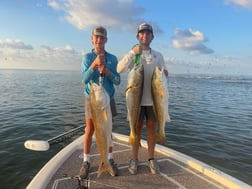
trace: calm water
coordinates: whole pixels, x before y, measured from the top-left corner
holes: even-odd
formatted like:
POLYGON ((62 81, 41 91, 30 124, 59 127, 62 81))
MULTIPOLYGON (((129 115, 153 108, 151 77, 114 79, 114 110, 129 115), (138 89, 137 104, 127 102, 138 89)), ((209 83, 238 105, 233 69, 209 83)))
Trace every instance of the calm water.
MULTIPOLYGON (((167 146, 189 155, 213 166, 251 185, 252 171, 252 78, 191 76, 171 76, 169 80, 170 104, 169 109, 172 120, 166 127, 166 133, 168 140, 167 146)), ((53 146, 46 152, 38 152, 26 150, 23 146, 24 141, 30 139, 38 139, 47 140, 70 129, 74 128, 84 123, 83 118, 83 109, 82 88, 80 72, 11 70, 0 70, 0 136, 1 140, 0 147, 0 182, 1 188, 25 188, 31 179, 44 164, 56 153, 72 140, 68 140, 53 146)), ((117 89, 116 95, 118 114, 116 118, 113 130, 123 134, 129 134, 129 126, 125 125, 126 115, 124 89, 127 83, 122 83, 117 89)))

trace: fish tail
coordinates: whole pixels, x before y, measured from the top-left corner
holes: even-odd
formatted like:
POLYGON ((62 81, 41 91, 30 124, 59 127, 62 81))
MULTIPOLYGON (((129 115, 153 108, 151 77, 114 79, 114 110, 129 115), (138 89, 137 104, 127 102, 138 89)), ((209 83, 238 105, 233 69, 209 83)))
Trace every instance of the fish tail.
POLYGON ((134 144, 137 139, 137 136, 135 136, 132 134, 130 134, 129 140, 129 144, 134 144))
POLYGON ((108 161, 104 163, 104 162, 101 161, 99 165, 98 171, 97 178, 101 176, 101 174, 109 172, 112 176, 116 176, 114 174, 114 172, 109 162, 108 161))
POLYGON ((139 146, 142 147, 140 140, 140 139, 137 138, 139 137, 132 135, 134 134, 130 134, 129 140, 129 144, 131 144, 131 145, 137 142, 138 141, 139 142, 139 146))
POLYGON ((156 136, 155 141, 156 139, 156 143, 159 142, 164 143, 162 144, 166 143, 166 136, 164 134, 160 133, 159 132, 156 136))

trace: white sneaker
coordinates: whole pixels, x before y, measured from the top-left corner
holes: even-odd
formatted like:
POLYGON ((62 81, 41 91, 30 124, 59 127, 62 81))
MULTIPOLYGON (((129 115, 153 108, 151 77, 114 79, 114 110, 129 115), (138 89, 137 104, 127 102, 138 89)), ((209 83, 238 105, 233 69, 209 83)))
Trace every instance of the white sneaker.
POLYGON ((155 160, 157 159, 152 159, 151 161, 150 159, 148 163, 150 168, 150 172, 153 174, 159 174, 160 173, 160 169, 157 161, 155 160))
POLYGON ((138 164, 138 160, 131 159, 129 163, 128 169, 130 173, 134 175, 137 174, 138 164))

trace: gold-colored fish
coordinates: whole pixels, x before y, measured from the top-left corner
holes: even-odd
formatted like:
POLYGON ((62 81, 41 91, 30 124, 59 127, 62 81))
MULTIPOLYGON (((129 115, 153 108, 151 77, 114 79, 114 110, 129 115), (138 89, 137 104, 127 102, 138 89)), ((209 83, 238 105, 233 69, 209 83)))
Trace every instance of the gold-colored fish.
POLYGON ((169 95, 167 83, 167 80, 163 70, 156 67, 154 70, 152 78, 152 93, 154 106, 154 110, 156 117, 156 118, 158 125, 158 129, 156 135, 156 142, 160 142, 164 143, 166 142, 165 129, 165 122, 169 122, 171 121, 168 109, 168 103, 169 95))
POLYGON ((103 173, 108 172, 113 176, 114 173, 112 168, 108 160, 108 156, 109 144, 111 139, 112 133, 112 118, 110 106, 110 98, 108 94, 102 85, 98 85, 95 83, 93 83, 90 88, 90 106, 91 108, 92 118, 95 130, 96 143, 98 147, 99 152, 101 156, 101 160, 99 165, 97 177, 98 177, 103 173))
POLYGON ((128 82, 126 92, 126 103, 128 114, 128 118, 130 126, 130 131, 129 144, 133 144, 136 139, 137 135, 136 134, 136 130, 140 112, 141 101, 143 88, 143 84, 144 74, 143 75, 144 69, 142 64, 137 64, 139 65, 135 65, 133 69, 129 72, 128 77, 128 82))

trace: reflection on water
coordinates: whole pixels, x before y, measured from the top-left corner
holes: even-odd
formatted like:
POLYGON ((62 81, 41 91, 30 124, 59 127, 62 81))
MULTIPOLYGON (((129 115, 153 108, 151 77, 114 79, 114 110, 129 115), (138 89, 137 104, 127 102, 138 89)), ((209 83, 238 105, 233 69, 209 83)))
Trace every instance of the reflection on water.
MULTIPOLYGON (((252 80, 248 78, 196 76, 178 76, 169 78, 170 105, 169 109, 172 122, 166 125, 167 146, 194 157, 246 182, 251 184, 252 170, 251 160, 252 156, 252 113, 252 80)), ((0 118, 1 122, 0 135, 1 139, 0 148, 0 168, 2 173, 0 177, 1 188, 24 188, 40 168, 56 153, 71 141, 65 141, 52 147, 46 152, 35 152, 24 149, 23 144, 26 139, 39 139, 46 140, 73 128, 83 124, 83 106, 81 77, 79 72, 0 70, 0 87, 1 97, 0 118)), ((118 115, 115 119, 113 131, 129 135, 129 127, 126 123, 126 112, 124 91, 126 86, 125 81, 117 87, 116 96, 118 115)), ((123 75, 122 81, 126 79, 123 75)))

